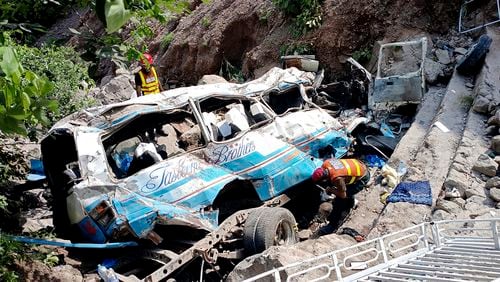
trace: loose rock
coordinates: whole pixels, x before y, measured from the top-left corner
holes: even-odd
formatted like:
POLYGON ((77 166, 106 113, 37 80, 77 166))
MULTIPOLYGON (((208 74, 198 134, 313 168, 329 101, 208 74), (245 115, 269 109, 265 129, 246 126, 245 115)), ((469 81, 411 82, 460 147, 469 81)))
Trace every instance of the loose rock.
POLYGON ((492 138, 490 147, 495 153, 500 154, 500 135, 498 135, 492 138))
POLYGON ((227 80, 220 76, 216 75, 204 75, 198 82, 197 84, 200 85, 210 84, 223 83, 227 83, 227 80))
POLYGON ((436 210, 432 215, 432 219, 435 221, 450 219, 452 218, 452 215, 449 213, 443 210, 436 210))
POLYGON ((493 188, 491 189, 490 190, 490 198, 496 201, 496 202, 500 202, 500 188, 493 188))
POLYGON ((442 210, 447 212, 453 214, 459 213, 462 209, 458 204, 452 201, 450 201, 441 199, 437 201, 436 206, 435 208, 438 210, 442 210))
POLYGON ((492 136, 498 134, 497 126, 488 126, 486 129, 486 134, 490 136, 492 136))
POLYGON ((447 65, 451 63, 450 57, 448 51, 440 49, 437 49, 436 52, 436 56, 441 64, 447 65))
POLYGON ((489 108, 490 100, 482 96, 477 96, 474 102, 473 106, 473 110, 479 113, 484 113, 484 114, 488 113, 489 108))
POLYGON ((500 177, 495 177, 491 178, 486 182, 485 187, 487 189, 496 188, 500 188, 500 177))
POLYGON ((500 111, 496 111, 495 115, 494 115, 488 119, 488 125, 490 126, 494 125, 492 126, 500 126, 500 111))
POLYGON ((488 176, 492 177, 496 175, 496 172, 498 168, 499 164, 497 163, 487 155, 485 154, 481 154, 476 162, 473 167, 473 171, 474 170, 488 176))
POLYGON ((462 208, 465 208, 466 200, 465 200, 462 198, 454 198, 452 199, 451 200, 451 201, 457 204, 462 208))
POLYGON ((442 64, 431 59, 426 59, 425 62, 425 67, 424 69, 426 82, 430 84, 435 84, 440 76, 443 76, 443 72, 446 67, 446 66, 442 64))
MULTIPOLYGON (((454 190, 455 189, 459 191, 460 197, 465 197, 465 192, 468 188, 467 181, 465 174, 461 173, 455 169, 451 169, 447 178, 444 184, 445 190, 450 192, 454 190)), ((454 198, 450 196, 449 196, 446 198, 454 198)))

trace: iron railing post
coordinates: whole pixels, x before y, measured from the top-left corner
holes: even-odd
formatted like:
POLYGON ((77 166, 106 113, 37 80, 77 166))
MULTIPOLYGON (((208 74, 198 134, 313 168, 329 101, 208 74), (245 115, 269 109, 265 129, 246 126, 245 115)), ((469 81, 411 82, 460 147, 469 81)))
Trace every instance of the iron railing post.
POLYGON ((338 282, 339 281, 343 281, 343 279, 341 271, 339 265, 339 263, 337 255, 334 252, 331 257, 332 257, 334 264, 336 274, 338 282))
POLYGON ((495 249, 500 250, 500 241, 499 234, 497 226, 497 220, 492 220, 491 223, 492 233, 493 237, 492 235, 494 241, 495 249))
POLYGON ((432 236, 435 244, 437 248, 441 247, 441 240, 439 232, 438 224, 431 222, 430 225, 432 232, 432 236))

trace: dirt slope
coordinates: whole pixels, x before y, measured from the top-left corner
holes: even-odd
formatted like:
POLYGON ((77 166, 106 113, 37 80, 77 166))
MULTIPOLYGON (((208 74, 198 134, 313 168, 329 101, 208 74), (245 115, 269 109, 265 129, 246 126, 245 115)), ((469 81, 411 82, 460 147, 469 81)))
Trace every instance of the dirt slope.
MULTIPOLYGON (((259 76, 273 65, 278 64, 280 47, 293 41, 290 30, 290 22, 285 19, 280 11, 276 9, 270 0, 214 0, 209 5, 201 4, 189 15, 181 19, 174 32, 175 36, 167 50, 159 50, 156 57, 163 76, 193 84, 204 74, 217 73, 224 58, 234 65, 240 66, 247 77, 259 76)), ((354 51, 364 48, 371 49, 371 44, 385 36, 398 38, 398 29, 414 29, 442 33, 446 32, 455 24, 460 1, 398 0, 389 1, 385 0, 336 0, 323 3, 324 14, 322 26, 299 40, 312 43, 323 66, 328 70, 338 68, 340 61, 354 51)), ((159 35, 156 44, 164 35, 159 35)))

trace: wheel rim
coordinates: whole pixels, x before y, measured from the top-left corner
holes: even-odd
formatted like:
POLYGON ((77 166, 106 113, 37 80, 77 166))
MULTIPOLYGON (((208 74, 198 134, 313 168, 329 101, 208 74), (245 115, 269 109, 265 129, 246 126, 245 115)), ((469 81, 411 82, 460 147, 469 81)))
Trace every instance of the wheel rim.
POLYGON ((287 221, 283 220, 281 220, 278 225, 276 229, 274 241, 274 245, 278 246, 287 245, 295 243, 294 229, 292 225, 287 221))

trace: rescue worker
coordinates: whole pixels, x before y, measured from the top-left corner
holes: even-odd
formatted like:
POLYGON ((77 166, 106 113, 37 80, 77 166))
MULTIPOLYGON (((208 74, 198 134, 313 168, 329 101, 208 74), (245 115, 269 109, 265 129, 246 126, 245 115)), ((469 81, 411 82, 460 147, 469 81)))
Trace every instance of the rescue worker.
POLYGON ((370 174, 366 165, 357 159, 334 159, 325 160, 321 167, 316 169, 313 173, 312 178, 313 182, 317 183, 321 183, 326 186, 325 191, 336 196, 332 204, 332 209, 328 217, 329 224, 319 230, 318 235, 325 235, 336 231, 355 205, 356 201, 354 195, 361 191, 366 185, 370 179, 370 174))
POLYGON ((136 91, 138 97, 151 94, 159 93, 164 90, 161 85, 155 68, 153 65, 153 59, 151 55, 145 52, 140 59, 141 70, 135 75, 136 91))

